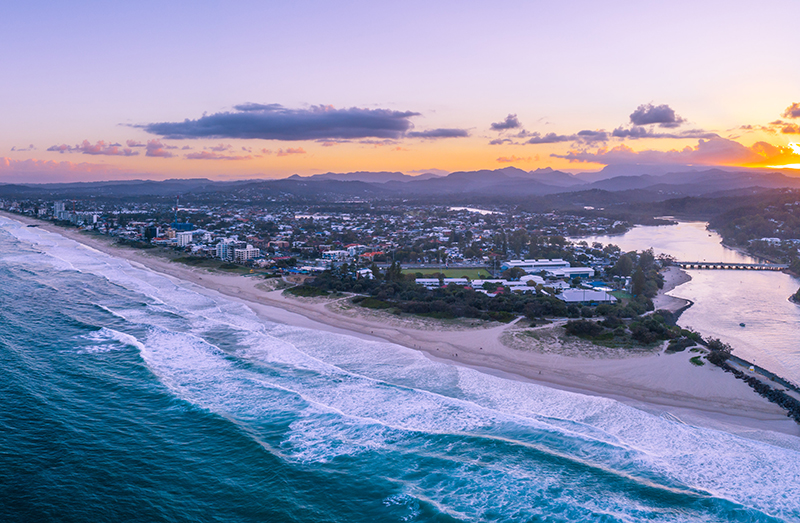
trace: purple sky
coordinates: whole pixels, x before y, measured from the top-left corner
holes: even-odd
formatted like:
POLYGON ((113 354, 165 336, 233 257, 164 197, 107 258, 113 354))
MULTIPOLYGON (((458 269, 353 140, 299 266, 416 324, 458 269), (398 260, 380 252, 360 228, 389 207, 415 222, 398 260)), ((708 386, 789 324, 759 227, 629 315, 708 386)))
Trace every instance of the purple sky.
POLYGON ((800 112, 792 109, 800 99, 800 69, 797 65, 799 2, 789 0, 768 2, 504 2, 496 6, 483 2, 141 2, 120 4, 101 2, 14 2, 5 6, 0 24, 0 108, 0 181, 132 177, 208 176, 237 178, 357 170, 493 169, 511 164, 524 168, 598 169, 612 162, 667 162, 757 166, 800 164, 792 146, 800 140, 800 112))

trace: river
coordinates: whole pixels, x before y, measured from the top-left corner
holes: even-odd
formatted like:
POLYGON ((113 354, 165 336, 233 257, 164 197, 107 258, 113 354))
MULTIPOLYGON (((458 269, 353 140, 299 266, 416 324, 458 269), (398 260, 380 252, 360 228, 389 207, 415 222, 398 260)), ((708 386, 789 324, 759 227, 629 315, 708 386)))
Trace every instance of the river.
MULTIPOLYGON (((800 384, 800 307, 787 299, 800 287, 800 280, 783 273, 770 271, 687 270, 692 280, 672 290, 668 294, 693 301, 694 305, 682 314, 679 322, 681 326, 694 329, 706 337, 716 337, 732 346, 736 355, 753 362, 795 382, 800 384)), ((722 239, 717 233, 707 230, 705 222, 681 222, 676 225, 662 226, 638 226, 622 235, 580 238, 590 243, 616 244, 624 251, 653 248, 655 253, 664 253, 684 261, 714 261, 754 263, 758 260, 722 245, 722 239)))

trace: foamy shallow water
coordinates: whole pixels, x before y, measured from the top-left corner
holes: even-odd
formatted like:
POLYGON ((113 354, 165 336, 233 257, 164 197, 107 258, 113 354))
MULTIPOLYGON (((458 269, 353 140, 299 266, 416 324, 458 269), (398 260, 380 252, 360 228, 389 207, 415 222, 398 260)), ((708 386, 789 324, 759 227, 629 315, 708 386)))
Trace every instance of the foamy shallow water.
MULTIPOLYGON (((108 453, 145 461, 139 478, 153 488, 138 490, 124 473, 106 469, 106 480, 160 514, 169 512, 170 496, 153 494, 175 483, 183 485, 181 494, 223 522, 226 503, 244 505, 230 520, 263 521, 267 508, 282 520, 531 521, 546 519, 569 521, 775 521, 800 519, 800 439, 768 432, 749 438, 677 422, 612 401, 500 378, 431 360, 401 346, 261 321, 244 305, 219 297, 81 246, 61 236, 0 219, 0 269, 9 297, 0 343, 20 372, 12 373, 20 382, 36 378, 34 389, 49 389, 54 403, 79 388, 97 413, 94 420, 77 406, 60 405, 61 423, 80 433, 102 430, 121 437, 107 441, 108 453), (127 430, 132 435, 156 433, 153 444, 133 445, 120 435, 127 430), (84 387, 100 375, 103 386, 84 387), (187 445, 179 443, 187 433, 195 435, 187 445), (112 390, 118 401, 101 401, 112 390), (190 480, 180 473, 187 469, 195 472, 190 480), (213 501, 206 499, 209 489, 217 494, 213 501), (161 469, 158 478, 146 472, 161 469)), ((24 505, 35 512, 35 501, 24 505)))

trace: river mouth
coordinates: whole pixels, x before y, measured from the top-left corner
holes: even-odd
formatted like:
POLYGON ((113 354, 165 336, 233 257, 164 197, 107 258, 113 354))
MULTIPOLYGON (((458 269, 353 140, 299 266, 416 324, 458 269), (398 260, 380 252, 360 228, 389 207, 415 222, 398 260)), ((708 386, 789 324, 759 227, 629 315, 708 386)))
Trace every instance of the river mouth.
MULTIPOLYGON (((706 337, 718 338, 732 346, 736 355, 768 369, 796 383, 800 381, 800 347, 795 341, 800 338, 800 307, 787 299, 800 287, 800 280, 782 272, 772 271, 691 269, 686 271, 692 279, 670 291, 669 295, 690 300, 695 304, 681 315, 679 323, 682 327, 692 328, 706 337)), ((621 235, 575 238, 590 243, 615 244, 624 251, 653 249, 655 254, 665 254, 679 260, 750 264, 764 261, 723 245, 722 239, 716 232, 708 230, 706 222, 679 222, 675 225, 657 226, 638 226, 621 235)))

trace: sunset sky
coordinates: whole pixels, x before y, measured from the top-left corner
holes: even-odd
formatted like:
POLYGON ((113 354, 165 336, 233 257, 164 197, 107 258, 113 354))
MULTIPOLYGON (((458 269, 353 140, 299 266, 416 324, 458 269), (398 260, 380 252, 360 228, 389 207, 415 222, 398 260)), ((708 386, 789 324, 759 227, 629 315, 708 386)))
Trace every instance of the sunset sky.
POLYGON ((547 166, 574 172, 625 163, 800 167, 800 35, 796 29, 800 8, 796 0, 762 2, 740 1, 690 1, 428 2, 77 2, 12 2, 5 5, 0 23, 0 182, 190 177, 234 179, 362 170, 416 172, 494 169, 511 165, 528 170, 547 166))

